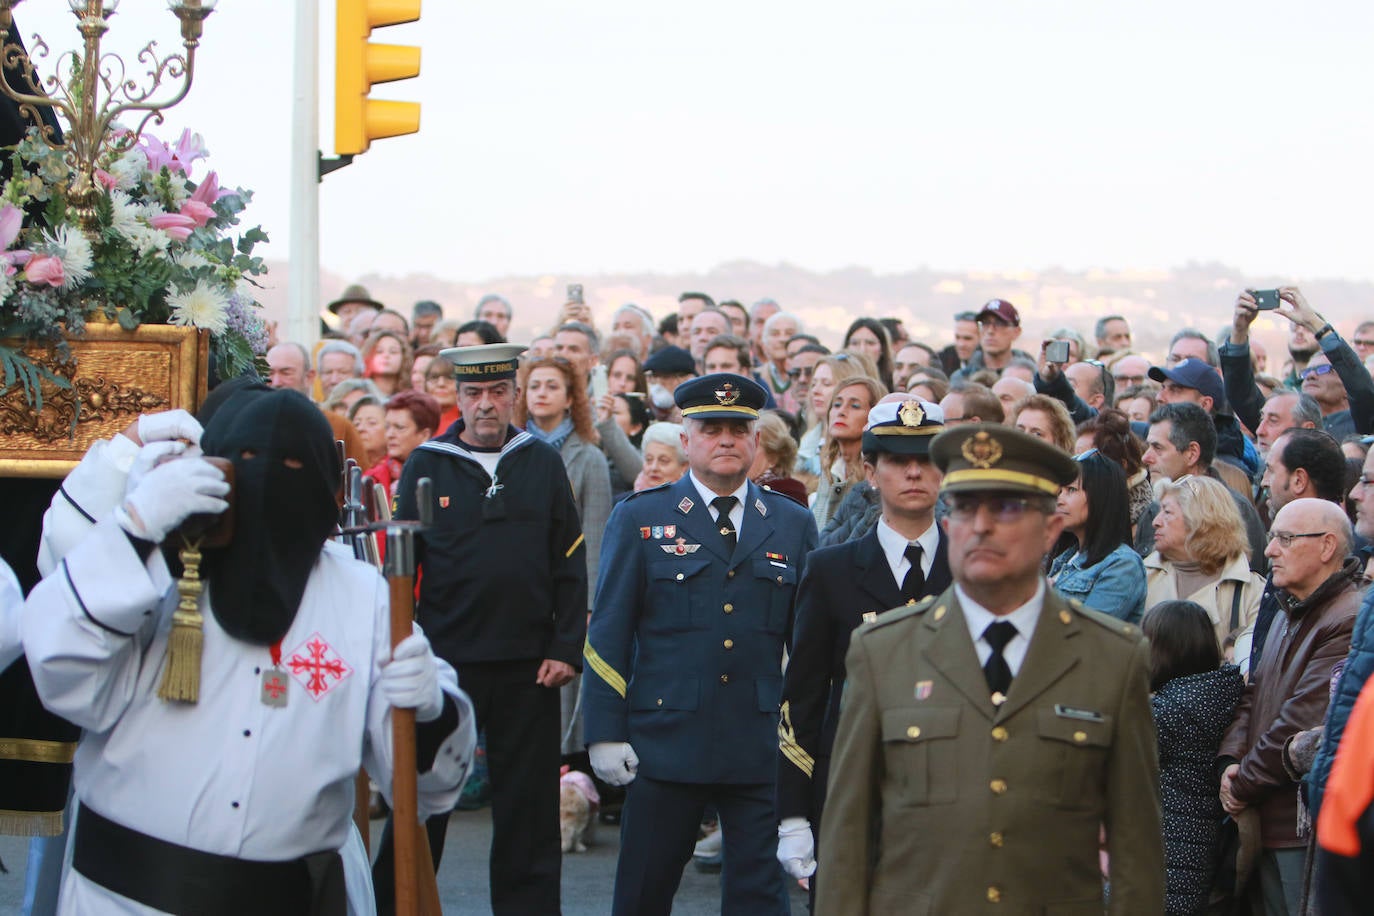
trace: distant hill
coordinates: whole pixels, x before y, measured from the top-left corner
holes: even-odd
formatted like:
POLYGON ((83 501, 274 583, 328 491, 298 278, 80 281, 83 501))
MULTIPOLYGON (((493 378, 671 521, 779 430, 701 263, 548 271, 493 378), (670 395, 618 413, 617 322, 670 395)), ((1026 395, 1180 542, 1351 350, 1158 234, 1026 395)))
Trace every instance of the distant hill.
MULTIPOLYGON (((1074 327, 1090 338, 1097 317, 1121 313, 1131 321, 1138 349, 1161 354, 1175 330, 1193 325, 1212 335, 1229 323, 1236 292, 1246 287, 1273 287, 1290 279, 1247 277, 1222 264, 1192 264, 1166 271, 1116 270, 1067 271, 1055 268, 1009 272, 955 272, 922 268, 890 275, 856 267, 820 273, 786 264, 772 265, 736 260, 704 273, 680 274, 637 273, 569 276, 505 277, 470 283, 426 274, 342 276, 327 274, 320 278, 324 303, 336 297, 348 283, 364 283, 375 297, 408 315, 414 301, 430 298, 444 305, 446 316, 467 318, 482 295, 493 292, 506 296, 516 308, 512 339, 528 339, 548 326, 562 304, 567 283, 582 283, 598 321, 608 323, 612 312, 624 302, 636 302, 659 318, 674 310, 679 292, 699 289, 719 299, 737 299, 747 305, 767 295, 801 316, 807 327, 829 345, 837 346, 851 320, 860 315, 901 317, 914 337, 933 344, 948 343, 952 315, 999 296, 1017 305, 1027 330, 1023 342, 1062 326, 1074 327)), ((1297 280, 1311 304, 1348 336, 1360 319, 1374 316, 1374 283, 1325 279, 1297 280)), ((286 264, 274 263, 261 299, 272 318, 283 319, 287 308, 286 264)), ((1282 348, 1288 324, 1283 318, 1261 318, 1254 333, 1270 347, 1282 348)))

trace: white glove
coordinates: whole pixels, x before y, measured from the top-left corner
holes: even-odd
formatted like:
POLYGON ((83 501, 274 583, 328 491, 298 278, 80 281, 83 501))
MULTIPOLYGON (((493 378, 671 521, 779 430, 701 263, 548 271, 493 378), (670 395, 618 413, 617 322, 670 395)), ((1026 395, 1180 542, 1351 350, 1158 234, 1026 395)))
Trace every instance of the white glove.
MULTIPOLYGON (((151 470, 160 464, 188 453, 189 445, 179 440, 157 440, 139 448, 130 465, 125 490, 126 494, 131 493, 151 470)), ((199 454, 198 449, 193 449, 190 454, 199 454)))
POLYGON ((192 515, 204 513, 223 513, 229 505, 222 497, 228 494, 230 488, 219 469, 201 457, 183 457, 161 464, 147 472, 138 484, 126 497, 123 505, 115 510, 115 520, 127 533, 144 540, 160 542, 183 521, 192 515))
POLYGON ((625 742, 599 742, 589 745, 589 757, 594 771, 601 780, 612 786, 626 786, 636 778, 639 759, 630 744, 625 742))
POLYGON ((157 441, 186 440, 192 444, 199 445, 203 429, 200 423, 189 413, 182 409, 140 415, 137 425, 137 433, 142 443, 146 444, 157 441))
POLYGON ((814 841, 810 823, 805 818, 791 817, 783 820, 779 826, 777 856, 785 871, 794 878, 799 880, 810 877, 815 873, 816 867, 814 856, 814 841))
POLYGON ((440 687, 437 666, 428 641, 422 633, 414 632, 394 648, 391 660, 382 666, 380 680, 380 687, 389 704, 395 708, 414 709, 419 722, 431 721, 439 716, 443 709, 443 693, 440 687))

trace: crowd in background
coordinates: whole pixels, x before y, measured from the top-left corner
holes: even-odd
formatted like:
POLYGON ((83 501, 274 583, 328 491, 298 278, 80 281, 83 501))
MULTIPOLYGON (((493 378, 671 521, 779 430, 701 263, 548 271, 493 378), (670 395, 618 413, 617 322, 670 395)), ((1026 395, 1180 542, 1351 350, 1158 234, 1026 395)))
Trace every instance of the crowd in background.
MULTIPOLYGON (((727 371, 755 378, 769 393, 751 479, 808 507, 826 546, 861 537, 877 523, 877 499, 865 477, 861 446, 870 411, 892 392, 940 405, 946 426, 975 421, 1006 423, 1079 458, 1080 477, 1057 497, 1065 533, 1044 570, 1059 593, 1142 628, 1150 639, 1171 914, 1199 913, 1246 878, 1260 913, 1360 912, 1372 870, 1361 867, 1374 837, 1374 702, 1364 683, 1374 660, 1365 570, 1374 533, 1374 321, 1361 323, 1347 341, 1295 289, 1238 293, 1221 333, 1184 327, 1158 359, 1133 349, 1132 328, 1123 316, 1102 316, 1091 329, 1059 328, 1040 341, 1025 337, 1017 307, 1001 298, 953 316, 947 339, 912 340, 899 318, 857 317, 839 341, 824 339, 771 299, 745 304, 688 291, 668 316, 625 303, 601 326, 580 296, 570 296, 553 326, 529 341, 520 370, 516 423, 560 452, 581 515, 590 581, 597 581, 601 534, 614 503, 628 493, 678 480, 687 467, 673 391, 694 376, 727 371), (1267 354, 1249 338, 1256 314, 1269 308, 1291 322, 1286 359, 1267 354)), ((416 302, 407 316, 353 287, 329 306, 338 324, 313 351, 287 341, 268 351, 272 385, 299 389, 317 399, 367 477, 392 494, 410 452, 458 420, 457 389, 445 348, 506 342, 515 309, 503 296, 485 296, 470 317, 447 315, 437 302, 416 302)), ((576 766, 582 752, 574 691, 565 701, 564 753, 576 766)))

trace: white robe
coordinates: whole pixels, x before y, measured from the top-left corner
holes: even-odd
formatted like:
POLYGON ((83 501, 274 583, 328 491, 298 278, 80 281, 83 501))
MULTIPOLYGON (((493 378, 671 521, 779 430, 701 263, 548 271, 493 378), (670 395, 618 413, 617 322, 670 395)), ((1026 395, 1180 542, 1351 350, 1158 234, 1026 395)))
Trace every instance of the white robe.
MULTIPOLYGON (((165 703, 155 695, 163 671, 176 590, 158 550, 142 563, 122 530, 109 517, 88 532, 26 602, 21 623, 24 646, 44 705, 86 729, 75 758, 75 789, 83 803, 113 821, 150 836, 208 852, 255 860, 278 861, 345 846, 350 837, 355 775, 362 764, 389 795, 391 768, 390 709, 377 685, 382 665, 390 658, 388 589, 380 575, 336 545, 327 545, 311 575, 296 618, 281 644, 284 676, 290 681, 287 707, 274 709, 262 703, 262 671, 272 666, 268 649, 232 639, 220 629, 203 596, 204 640, 199 704, 165 703)), ((419 776, 420 817, 452 809, 469 768, 475 743, 472 709, 450 666, 439 660, 441 686, 459 704, 460 728, 446 739, 430 771, 419 776)), ((64 878, 61 913, 148 913, 154 911, 115 895, 70 869, 64 878)))

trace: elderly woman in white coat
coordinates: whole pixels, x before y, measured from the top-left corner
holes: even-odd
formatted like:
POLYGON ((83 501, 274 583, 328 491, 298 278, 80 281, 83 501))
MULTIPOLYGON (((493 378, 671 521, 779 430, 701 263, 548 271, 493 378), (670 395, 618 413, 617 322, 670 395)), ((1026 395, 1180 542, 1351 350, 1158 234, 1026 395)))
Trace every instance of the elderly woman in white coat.
POLYGON ((1175 481, 1160 481, 1154 489, 1161 508, 1154 520, 1155 550, 1144 560, 1147 574, 1147 610, 1162 601, 1180 599, 1194 601, 1205 609, 1216 632, 1219 649, 1229 635, 1234 635, 1237 645, 1235 662, 1243 672, 1248 671, 1248 635, 1254 623, 1265 584, 1264 579, 1249 569, 1248 543, 1243 523, 1228 489, 1219 481, 1203 476, 1187 476, 1175 481))

